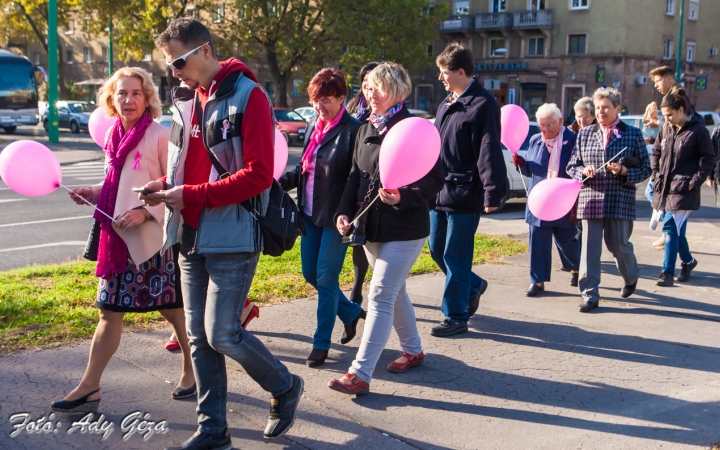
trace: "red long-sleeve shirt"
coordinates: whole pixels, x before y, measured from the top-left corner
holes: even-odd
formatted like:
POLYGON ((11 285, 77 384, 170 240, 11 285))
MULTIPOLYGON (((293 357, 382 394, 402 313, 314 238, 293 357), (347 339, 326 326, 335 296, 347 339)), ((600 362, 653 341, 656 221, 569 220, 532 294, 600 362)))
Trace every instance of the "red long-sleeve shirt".
MULTIPOLYGON (((271 186, 274 160, 273 129, 270 106, 264 93, 259 89, 254 89, 250 95, 242 121, 241 132, 243 147, 243 156, 245 167, 225 179, 210 183, 208 181, 212 165, 208 156, 194 114, 192 120, 192 128, 185 165, 185 176, 182 190, 184 207, 181 213, 185 222, 191 227, 198 228, 202 208, 219 207, 242 202, 251 198, 271 186)), ((252 80, 258 81, 250 69, 238 60, 232 58, 220 63, 223 67, 214 78, 214 84, 207 90, 197 88, 203 110, 208 97, 227 75, 240 70, 252 80)))

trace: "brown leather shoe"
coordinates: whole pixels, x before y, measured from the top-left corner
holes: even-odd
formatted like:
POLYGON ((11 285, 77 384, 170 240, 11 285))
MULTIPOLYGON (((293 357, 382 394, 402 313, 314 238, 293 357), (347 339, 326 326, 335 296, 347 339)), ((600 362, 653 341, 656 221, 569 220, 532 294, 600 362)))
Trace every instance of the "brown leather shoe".
POLYGON ((422 352, 419 354, 414 356, 410 354, 403 352, 399 358, 387 365, 387 371, 394 373, 402 373, 413 367, 419 366, 423 364, 424 358, 424 353, 422 352))
POLYGON ((356 376, 350 373, 346 373, 342 378, 329 380, 328 387, 333 390, 346 394, 351 395, 363 396, 369 394, 369 384, 365 382, 356 376))

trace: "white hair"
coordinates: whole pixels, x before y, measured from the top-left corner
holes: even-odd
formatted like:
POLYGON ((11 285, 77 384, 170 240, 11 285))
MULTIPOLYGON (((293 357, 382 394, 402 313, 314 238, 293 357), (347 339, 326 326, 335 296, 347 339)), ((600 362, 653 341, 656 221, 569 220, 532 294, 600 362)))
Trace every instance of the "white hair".
POLYGON ((556 121, 562 119, 563 115, 561 111, 555 103, 546 103, 541 105, 536 112, 536 119, 547 118, 551 118, 556 121))
POLYGON ((574 112, 582 111, 586 111, 593 115, 594 115, 594 108, 593 99, 590 97, 583 97, 576 102, 574 106, 574 112))
POLYGON ((605 88, 600 87, 594 92, 593 97, 594 102, 605 98, 609 99, 614 107, 619 107, 622 103, 622 96, 620 92, 616 89, 607 87, 605 88))

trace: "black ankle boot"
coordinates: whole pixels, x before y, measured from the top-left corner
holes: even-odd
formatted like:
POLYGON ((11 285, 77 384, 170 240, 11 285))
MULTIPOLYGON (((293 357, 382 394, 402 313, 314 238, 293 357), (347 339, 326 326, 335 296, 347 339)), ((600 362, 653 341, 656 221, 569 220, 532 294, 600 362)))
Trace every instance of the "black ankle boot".
POLYGON ((321 350, 314 347, 312 351, 308 357, 306 361, 306 365, 312 368, 321 366, 325 361, 328 355, 329 350, 321 350))
POLYGON ((356 336, 357 326, 358 323, 361 318, 364 319, 366 318, 366 311, 361 309, 361 312, 353 321, 348 324, 345 324, 344 328, 344 332, 342 337, 340 341, 342 344, 346 344, 352 340, 356 336))

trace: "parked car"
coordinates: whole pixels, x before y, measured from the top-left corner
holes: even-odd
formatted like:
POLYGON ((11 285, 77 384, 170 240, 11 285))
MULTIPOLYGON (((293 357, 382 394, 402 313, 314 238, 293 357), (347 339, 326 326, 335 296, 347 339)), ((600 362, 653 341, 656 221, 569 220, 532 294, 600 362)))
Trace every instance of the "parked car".
POLYGON ((307 123, 311 123, 314 122, 317 117, 317 115, 314 108, 310 107, 302 107, 294 110, 294 112, 298 114, 304 118, 307 123))
POLYGON ((170 128, 172 124, 173 120, 173 116, 174 106, 172 107, 162 106, 162 115, 154 120, 161 125, 165 127, 170 128))
POLYGON ((432 114, 428 112, 423 110, 409 109, 408 112, 412 115, 417 117, 421 117, 426 119, 433 123, 435 122, 435 116, 432 114))
MULTIPOLYGON (((650 128, 643 125, 643 115, 629 115, 625 116, 620 116, 620 120, 626 124, 632 126, 641 130, 643 136, 646 140, 646 147, 649 154, 651 154, 653 145, 657 136, 659 132, 659 128, 650 128)), ((661 119, 662 115, 658 115, 658 119, 661 119)))
MULTIPOLYGON (((529 187, 530 181, 529 177, 524 177, 515 167, 512 162, 512 155, 507 148, 503 144, 503 155, 505 162, 508 188, 506 196, 502 201, 500 206, 493 212, 498 212, 503 209, 507 200, 514 198, 523 198, 527 197, 526 187, 529 187)), ((530 122, 529 132, 518 153, 519 155, 524 157, 528 150, 529 146, 529 141, 532 136, 540 132, 537 122, 530 122)))
MULTIPOLYGON (((95 107, 92 103, 81 101, 58 101, 56 105, 58 110, 58 128, 69 128, 73 134, 88 130, 88 121, 92 112, 94 111, 95 107)), ((44 129, 47 131, 49 130, 49 124, 46 110, 43 115, 42 121, 44 129)))
POLYGON ((289 145, 303 145, 307 123, 303 117, 297 113, 286 108, 278 108, 274 108, 274 112, 277 123, 277 127, 286 139, 289 145))
POLYGON ((706 111, 696 111, 704 118, 706 127, 711 134, 714 128, 720 125, 720 113, 716 112, 706 111))

